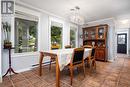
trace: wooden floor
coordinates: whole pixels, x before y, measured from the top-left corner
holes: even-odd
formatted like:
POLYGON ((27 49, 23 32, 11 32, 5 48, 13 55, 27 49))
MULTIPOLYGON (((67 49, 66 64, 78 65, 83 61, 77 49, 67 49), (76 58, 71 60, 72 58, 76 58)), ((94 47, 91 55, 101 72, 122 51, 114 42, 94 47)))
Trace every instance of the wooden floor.
MULTIPOLYGON (((83 72, 81 69, 78 73, 77 70, 78 69, 75 69, 74 74, 73 85, 72 87, 130 87, 130 58, 126 58, 122 56, 121 57, 117 56, 119 57, 114 61, 116 62, 101 62, 97 61, 97 69, 96 73, 89 74, 88 68, 86 68, 86 77, 84 77, 83 72)), ((42 77, 38 76, 38 68, 33 69, 29 71, 23 72, 16 75, 12 75, 12 77, 11 78, 7 77, 3 78, 3 83, 0 84, 0 87, 55 87, 55 65, 53 65, 52 68, 53 69, 49 72, 48 66, 44 66, 43 69, 43 73, 42 77)), ((61 82, 61 87, 71 87, 70 85, 70 80, 69 73, 68 69, 66 69, 61 72, 61 77, 60 84, 61 82)))

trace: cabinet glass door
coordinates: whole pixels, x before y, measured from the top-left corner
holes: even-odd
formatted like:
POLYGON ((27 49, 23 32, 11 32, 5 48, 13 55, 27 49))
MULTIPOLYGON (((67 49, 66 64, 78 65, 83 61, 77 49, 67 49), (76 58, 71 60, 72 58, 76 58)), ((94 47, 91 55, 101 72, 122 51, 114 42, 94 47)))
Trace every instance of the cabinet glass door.
POLYGON ((99 27, 98 30, 98 38, 100 39, 104 39, 105 38, 104 35, 105 31, 104 27, 99 27))

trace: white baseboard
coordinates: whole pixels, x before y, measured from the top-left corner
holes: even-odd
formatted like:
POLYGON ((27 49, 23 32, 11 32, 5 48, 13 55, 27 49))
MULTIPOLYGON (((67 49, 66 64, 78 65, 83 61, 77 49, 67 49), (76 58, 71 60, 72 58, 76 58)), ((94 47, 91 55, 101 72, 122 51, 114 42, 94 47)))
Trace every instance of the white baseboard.
POLYGON ((108 62, 114 62, 114 60, 108 60, 108 62))
POLYGON ((29 67, 29 68, 18 70, 15 72, 20 73, 26 71, 32 70, 30 69, 33 67, 29 67))
MULTIPOLYGON (((26 68, 14 71, 17 73, 19 73, 31 70, 34 68, 38 67, 39 66, 35 66, 31 65, 33 66, 26 68)), ((3 76, 6 72, 3 72, 5 73, 2 73, 3 76)), ((45 65, 49 65, 47 64, 42 64, 45 65)), ((8 73, 7 76, 9 75, 8 73)), ((53 61, 52 63, 54 63, 53 61)), ((12 74, 13 74, 13 73, 12 72, 12 74)))

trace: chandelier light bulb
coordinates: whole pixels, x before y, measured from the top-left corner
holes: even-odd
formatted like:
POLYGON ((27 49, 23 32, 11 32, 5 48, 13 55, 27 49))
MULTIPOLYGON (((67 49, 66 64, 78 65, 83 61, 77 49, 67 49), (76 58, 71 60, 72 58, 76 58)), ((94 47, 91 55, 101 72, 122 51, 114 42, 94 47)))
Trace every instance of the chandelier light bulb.
POLYGON ((70 21, 78 25, 83 25, 84 23, 84 18, 80 15, 79 10, 81 9, 77 6, 75 6, 75 8, 69 10, 72 12, 70 16, 70 21))

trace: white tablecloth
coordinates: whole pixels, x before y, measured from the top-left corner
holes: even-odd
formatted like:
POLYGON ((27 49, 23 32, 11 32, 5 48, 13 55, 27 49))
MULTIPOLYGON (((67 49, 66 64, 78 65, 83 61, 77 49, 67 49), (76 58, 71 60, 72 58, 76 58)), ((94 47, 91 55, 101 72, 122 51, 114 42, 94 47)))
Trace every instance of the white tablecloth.
MULTIPOLYGON (((62 71, 65 66, 69 64, 72 57, 72 55, 74 48, 70 48, 72 49, 64 49, 54 50, 50 50, 50 54, 51 53, 57 54, 58 58, 58 60, 60 71, 62 71)), ((88 53, 92 50, 89 48, 85 48, 84 57, 85 58, 90 54, 88 53)))

